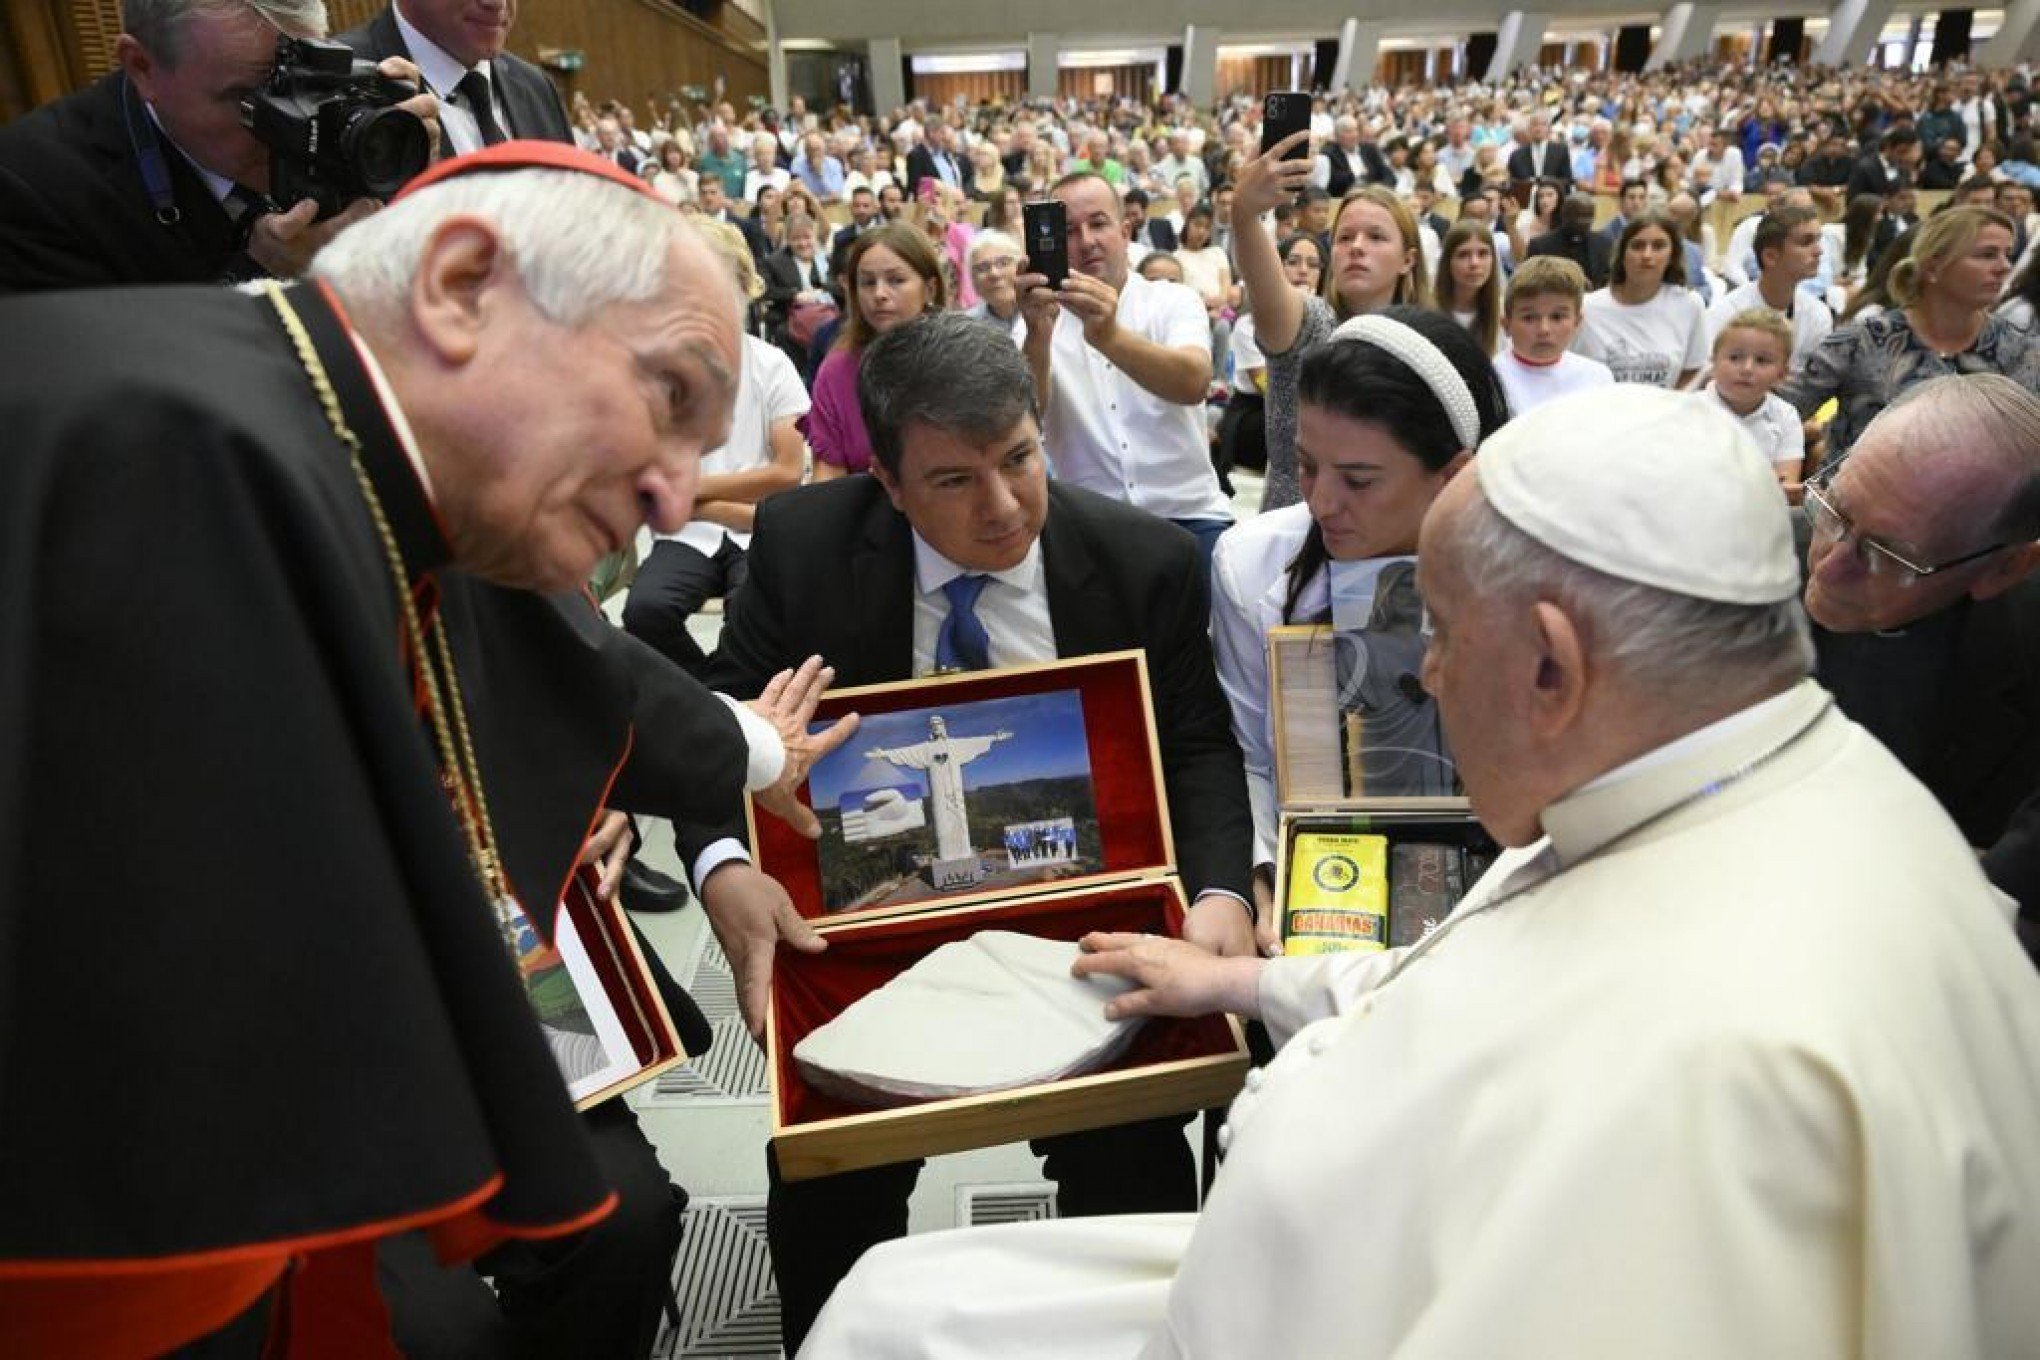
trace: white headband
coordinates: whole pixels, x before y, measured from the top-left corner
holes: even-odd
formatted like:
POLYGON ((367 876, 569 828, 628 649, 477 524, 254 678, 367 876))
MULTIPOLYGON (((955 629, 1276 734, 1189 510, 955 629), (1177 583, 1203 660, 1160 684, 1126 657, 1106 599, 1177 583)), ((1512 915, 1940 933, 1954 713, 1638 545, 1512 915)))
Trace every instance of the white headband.
POLYGON ((1346 319, 1332 334, 1331 341, 1361 339, 1388 352, 1416 373, 1435 396, 1446 413, 1462 449, 1474 450, 1480 442, 1480 418, 1474 398, 1463 377, 1434 343, 1405 323, 1375 313, 1346 319))

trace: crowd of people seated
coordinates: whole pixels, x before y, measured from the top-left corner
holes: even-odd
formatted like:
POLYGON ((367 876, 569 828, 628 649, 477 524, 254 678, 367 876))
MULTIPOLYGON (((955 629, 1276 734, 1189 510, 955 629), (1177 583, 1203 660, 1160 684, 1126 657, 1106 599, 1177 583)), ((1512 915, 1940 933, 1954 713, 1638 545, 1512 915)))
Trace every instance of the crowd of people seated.
POLYGON ((1202 110, 1177 97, 932 107, 923 100, 877 117, 793 107, 739 114, 731 104, 653 107, 641 122, 625 106, 574 100, 576 138, 641 173, 680 208, 724 215, 735 200, 766 289, 754 321, 817 393, 806 429, 820 475, 866 462, 854 426, 854 354, 874 334, 926 308, 956 307, 1024 331, 1018 294, 1020 209, 1072 174, 1096 173, 1116 194, 1135 270, 1194 291, 1210 322, 1210 456, 1227 492, 1235 466, 1264 473, 1264 510, 1296 501, 1294 383, 1300 357, 1343 319, 1399 304, 1436 308, 1470 330, 1523 400, 1550 387, 1528 376, 1557 361, 1512 324, 1519 311, 1571 311, 1563 346, 1567 389, 1606 370, 1615 381, 1713 390, 1776 451, 1787 494, 1905 387, 1935 373, 1986 369, 2031 379, 2040 351, 2031 337, 2040 276, 2033 90, 2025 72, 1750 69, 1697 64, 1634 74, 1526 70, 1502 82, 1374 88, 1315 98, 1308 148, 1292 143, 1287 166, 1261 155, 1259 100, 1238 94, 1202 110), (1790 334, 1785 365, 1724 397, 1715 359, 1729 322, 1755 308, 1778 314, 1790 334), (926 237, 934 267, 911 245, 878 250, 873 280, 924 278, 919 296, 861 298, 851 248, 866 234, 898 222, 926 237), (1547 255, 1576 265, 1581 287, 1568 304, 1540 268, 1529 292, 1511 288, 1519 265, 1547 255), (1899 298, 1890 287, 1900 262, 1924 249, 1899 298), (702 175, 717 175, 725 192, 702 199, 702 175), (1921 210, 1941 220, 1921 245, 1921 210))

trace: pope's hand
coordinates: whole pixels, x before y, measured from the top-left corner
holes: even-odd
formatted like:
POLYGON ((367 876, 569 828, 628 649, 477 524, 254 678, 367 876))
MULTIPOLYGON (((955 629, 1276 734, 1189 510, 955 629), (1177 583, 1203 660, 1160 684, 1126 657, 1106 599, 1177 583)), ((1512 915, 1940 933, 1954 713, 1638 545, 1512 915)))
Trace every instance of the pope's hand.
POLYGON ((784 670, 775 676, 758 698, 746 706, 773 725, 785 747, 785 763, 778 781, 755 794, 756 803, 811 840, 820 836, 821 824, 812 809, 800 802, 795 794, 817 761, 840 746, 857 730, 859 716, 850 713, 820 733, 809 733, 809 725, 818 702, 835 678, 835 669, 825 666, 819 656, 811 656, 796 670, 784 670))
POLYGON ((798 913, 780 884, 748 862, 733 859, 714 869, 699 890, 712 929, 727 958, 736 983, 739 1012, 752 1039, 762 1045, 776 948, 781 940, 803 953, 820 953, 828 944, 798 913))
POLYGON ((1108 1002, 1104 1013, 1112 1019, 1146 1016, 1196 1017, 1225 1010, 1248 1017, 1258 1016, 1258 979, 1265 961, 1252 957, 1218 957, 1188 941, 1144 934, 1093 932, 1080 941, 1081 954, 1072 967, 1073 976, 1107 975, 1129 979, 1138 985, 1108 1002))

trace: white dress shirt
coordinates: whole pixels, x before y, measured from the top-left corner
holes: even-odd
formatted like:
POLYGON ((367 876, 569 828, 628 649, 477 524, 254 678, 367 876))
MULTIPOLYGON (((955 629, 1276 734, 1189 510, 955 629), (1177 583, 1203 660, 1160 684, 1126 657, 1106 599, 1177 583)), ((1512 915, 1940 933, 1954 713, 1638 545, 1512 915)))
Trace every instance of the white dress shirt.
MULTIPOLYGON (((1054 661, 1057 653, 1043 569, 1041 546, 1037 537, 1020 563, 1001 572, 983 573, 989 578, 973 609, 989 639, 988 658, 993 668, 1054 661)), ((917 677, 934 671, 938 634, 951 609, 944 587, 954 578, 970 574, 970 570, 953 562, 914 533, 916 592, 913 616, 913 669, 917 677)))
MULTIPOLYGON (((483 148, 482 134, 474 113, 462 102, 456 102, 457 87, 469 70, 413 26, 406 18, 400 5, 392 5, 392 13, 404 44, 423 76, 426 88, 438 98, 440 126, 453 154, 465 154, 483 148)), ((484 60, 473 67, 488 77, 493 116, 498 126, 511 138, 519 135, 508 117, 490 61, 484 60)))
MULTIPOLYGON (((1230 507, 1212 467, 1202 403, 1187 406, 1158 396, 1137 383, 1086 341, 1081 322, 1066 310, 1058 318, 1052 344, 1052 380, 1043 440, 1057 474, 1074 484, 1170 519, 1230 519, 1230 507)), ((1120 292, 1116 323, 1124 330, 1167 348, 1196 348, 1210 354, 1210 322, 1196 293, 1180 283, 1150 281, 1130 272, 1120 292)))

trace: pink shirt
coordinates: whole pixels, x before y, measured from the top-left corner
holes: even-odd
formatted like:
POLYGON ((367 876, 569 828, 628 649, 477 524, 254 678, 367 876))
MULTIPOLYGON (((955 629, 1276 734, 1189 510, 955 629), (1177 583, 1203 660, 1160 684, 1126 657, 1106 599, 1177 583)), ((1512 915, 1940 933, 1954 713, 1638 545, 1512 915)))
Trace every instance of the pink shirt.
POLYGON ((799 423, 816 459, 854 473, 868 471, 871 461, 871 446, 858 401, 857 389, 861 352, 833 348, 817 370, 811 393, 812 407, 799 423))

